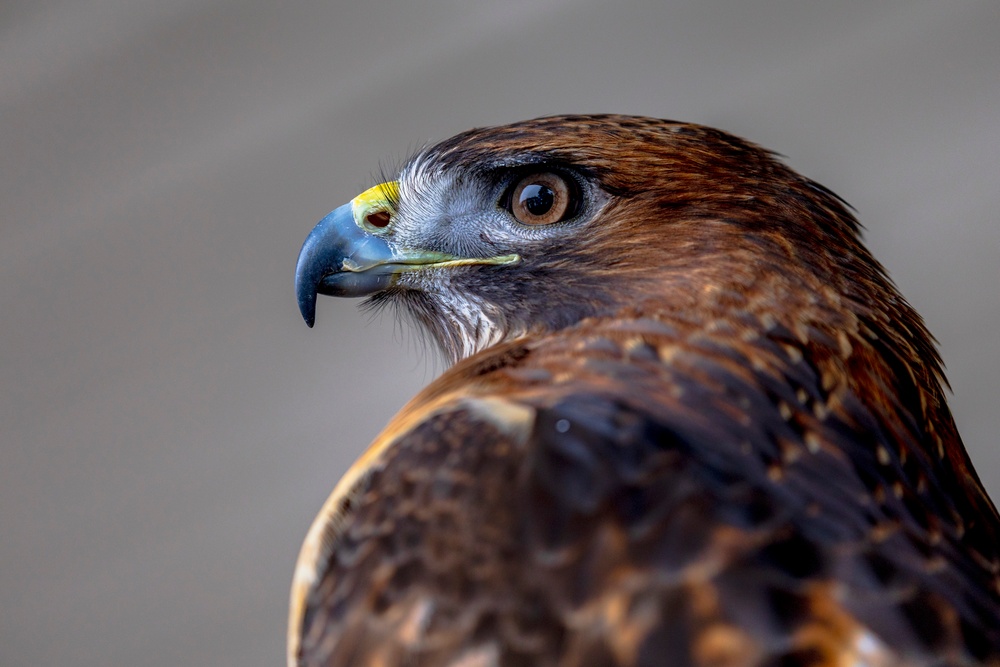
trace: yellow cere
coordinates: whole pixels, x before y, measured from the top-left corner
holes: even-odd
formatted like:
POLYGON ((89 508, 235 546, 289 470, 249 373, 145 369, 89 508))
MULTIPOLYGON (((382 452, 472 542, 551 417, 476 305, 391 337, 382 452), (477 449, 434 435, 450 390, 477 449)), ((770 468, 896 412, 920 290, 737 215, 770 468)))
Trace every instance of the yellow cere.
POLYGON ((352 200, 352 209, 354 220, 358 226, 366 229, 372 227, 382 228, 388 225, 389 219, 394 212, 394 202, 398 200, 399 190, 398 182, 394 181, 379 184, 367 190, 352 200))

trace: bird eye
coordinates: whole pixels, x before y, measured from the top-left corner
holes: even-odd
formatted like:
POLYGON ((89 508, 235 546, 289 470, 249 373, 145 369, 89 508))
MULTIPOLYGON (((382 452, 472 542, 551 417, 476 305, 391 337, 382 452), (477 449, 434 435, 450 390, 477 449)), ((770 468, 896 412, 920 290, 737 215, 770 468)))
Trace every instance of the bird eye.
POLYGON ((508 208, 518 221, 527 225, 546 225, 564 220, 575 214, 578 203, 576 185, 561 175, 550 172, 530 174, 519 181, 511 192, 508 208))

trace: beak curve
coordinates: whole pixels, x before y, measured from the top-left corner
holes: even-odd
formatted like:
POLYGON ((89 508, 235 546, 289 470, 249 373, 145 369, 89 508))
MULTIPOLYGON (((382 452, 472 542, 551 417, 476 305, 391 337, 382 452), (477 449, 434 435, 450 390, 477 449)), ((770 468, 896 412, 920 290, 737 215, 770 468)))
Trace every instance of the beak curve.
POLYGON ((366 223, 373 215, 385 214, 391 217, 394 213, 391 200, 398 191, 396 182, 375 186, 329 214, 318 223, 305 240, 298 258, 295 276, 295 286, 300 312, 308 327, 314 326, 317 295, 360 297, 377 293, 393 285, 401 273, 431 268, 452 268, 471 265, 506 265, 519 263, 520 255, 511 254, 489 257, 460 257, 438 251, 402 248, 390 243, 391 233, 388 229, 379 233, 383 226, 369 227, 366 223))
POLYGON ((359 297, 375 293, 391 285, 395 271, 393 266, 394 252, 384 238, 366 232, 356 224, 352 204, 348 203, 334 210, 317 224, 305 240, 298 258, 295 275, 295 287, 300 311, 307 325, 312 328, 315 320, 317 294, 348 297, 359 297))

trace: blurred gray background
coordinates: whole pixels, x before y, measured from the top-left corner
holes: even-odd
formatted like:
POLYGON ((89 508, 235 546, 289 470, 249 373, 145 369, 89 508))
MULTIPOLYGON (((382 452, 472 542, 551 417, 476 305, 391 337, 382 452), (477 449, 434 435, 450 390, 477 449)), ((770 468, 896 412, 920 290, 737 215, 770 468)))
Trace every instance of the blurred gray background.
POLYGON ((1000 353, 1000 4, 996 0, 674 1, 355 2, 212 0, 5 0, 0 7, 0 620, 1 665, 282 665, 287 592, 299 540, 336 480, 395 410, 443 367, 389 318, 369 320, 349 301, 321 300, 315 331, 302 324, 291 287, 298 247, 316 220, 370 185, 381 164, 391 167, 417 147, 468 128, 554 113, 620 111, 717 125, 782 152, 794 168, 834 189, 857 208, 872 248, 938 337, 955 393, 951 405, 989 491, 1000 496, 1000 353))

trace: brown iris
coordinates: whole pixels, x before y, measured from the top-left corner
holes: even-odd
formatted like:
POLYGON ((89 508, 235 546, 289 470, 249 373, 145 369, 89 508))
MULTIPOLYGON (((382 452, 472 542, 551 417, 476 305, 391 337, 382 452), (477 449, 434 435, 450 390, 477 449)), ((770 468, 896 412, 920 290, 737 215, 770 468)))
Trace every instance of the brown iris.
POLYGON ((513 189, 510 204, 512 214, 519 222, 529 225, 546 225, 561 221, 571 216, 575 211, 576 204, 573 187, 562 175, 551 172, 542 172, 529 175, 521 179, 513 189))

